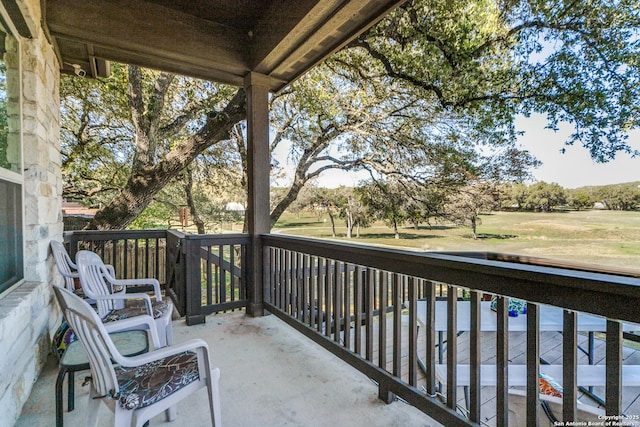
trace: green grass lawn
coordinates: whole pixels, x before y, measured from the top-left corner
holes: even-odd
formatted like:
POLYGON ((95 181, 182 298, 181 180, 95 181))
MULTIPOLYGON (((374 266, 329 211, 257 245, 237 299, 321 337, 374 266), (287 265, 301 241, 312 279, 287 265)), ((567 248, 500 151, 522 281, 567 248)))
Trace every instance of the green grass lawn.
MULTIPOLYGON (((346 229, 342 220, 336 222, 337 239, 347 241, 428 251, 485 251, 527 255, 531 256, 618 267, 640 269, 640 212, 593 210, 594 211, 540 213, 522 212, 498 212, 481 216, 482 221, 477 230, 479 237, 476 241, 471 238, 470 229, 442 223, 436 224, 431 228, 425 225, 416 230, 412 227, 404 227, 400 229, 401 239, 394 239, 393 230, 380 222, 360 231, 360 238, 346 239, 346 229)), ((284 214, 273 231, 277 233, 320 238, 332 238, 329 217, 318 218, 310 214, 284 214)))

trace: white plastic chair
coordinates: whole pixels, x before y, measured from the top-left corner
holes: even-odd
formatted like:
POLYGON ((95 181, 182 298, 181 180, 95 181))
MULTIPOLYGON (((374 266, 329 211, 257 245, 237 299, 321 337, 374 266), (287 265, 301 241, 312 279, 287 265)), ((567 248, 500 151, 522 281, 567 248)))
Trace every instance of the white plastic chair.
MULTIPOLYGON (((51 240, 50 245, 56 266, 57 269, 65 281, 65 287, 72 292, 84 296, 75 288, 75 279, 79 279, 79 275, 77 271, 77 266, 72 260, 62 243, 55 240, 51 240)), ((105 267, 108 269, 111 276, 115 277, 115 268, 111 265, 105 264, 105 267)), ((89 304, 95 304, 95 301, 89 300, 89 304)), ((125 306, 123 305, 118 308, 122 308, 125 306)))
POLYGON ((75 286, 74 279, 79 278, 76 264, 72 261, 62 243, 54 240, 50 241, 50 245, 54 258, 57 269, 63 277, 65 281, 65 288, 73 292, 75 291, 75 286))
POLYGON ((87 427, 96 427, 98 410, 100 399, 115 412, 115 427, 138 427, 165 410, 168 422, 175 419, 176 413, 174 409, 178 402, 203 387, 207 387, 212 424, 217 427, 221 426, 219 390, 218 386, 220 369, 211 367, 207 343, 199 339, 194 339, 178 345, 165 347, 148 353, 131 357, 124 357, 117 350, 99 317, 89 305, 71 292, 61 287, 54 287, 54 292, 66 319, 73 329, 88 355, 92 379, 88 410, 87 427))
POLYGON ((170 300, 162 299, 159 282, 155 279, 135 279, 119 280, 115 279, 97 254, 89 251, 79 251, 76 257, 81 286, 86 296, 95 300, 99 315, 103 322, 109 322, 143 314, 151 315, 155 321, 162 346, 172 344, 172 322, 173 305, 170 300), (149 285, 153 286, 156 300, 152 301, 149 295, 144 293, 113 292, 114 287, 140 286, 149 285), (139 300, 132 304, 126 305, 118 304, 127 300, 139 300))

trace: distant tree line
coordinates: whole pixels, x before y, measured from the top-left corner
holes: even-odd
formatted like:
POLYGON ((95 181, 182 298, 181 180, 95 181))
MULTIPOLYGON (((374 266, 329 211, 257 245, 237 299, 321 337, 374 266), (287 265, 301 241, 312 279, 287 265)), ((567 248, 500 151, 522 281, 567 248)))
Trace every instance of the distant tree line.
POLYGON ((529 185, 518 183, 504 185, 500 192, 500 209, 511 210, 549 212, 554 209, 567 208, 578 210, 597 208, 611 210, 617 210, 632 211, 640 209, 640 182, 598 186, 582 187, 574 189, 566 189, 555 183, 547 183, 543 181, 529 185))
MULTIPOLYGON (((393 230, 396 239, 400 238, 400 226, 411 225, 416 229, 421 225, 431 226, 436 222, 446 222, 470 227, 473 239, 477 238, 477 228, 481 223, 481 215, 496 210, 547 212, 560 209, 571 209, 580 210, 596 208, 614 210, 640 210, 640 183, 633 183, 566 189, 555 183, 538 182, 529 185, 521 183, 497 183, 485 180, 472 180, 461 186, 451 189, 423 186, 400 180, 387 179, 367 181, 355 188, 348 187, 328 188, 306 187, 287 211, 291 212, 312 211, 320 217, 326 214, 329 218, 333 237, 337 237, 336 222, 339 218, 345 222, 347 238, 359 237, 360 229, 369 226, 375 221, 382 221, 393 230)), ((280 199, 283 189, 275 189, 272 197, 276 200, 280 199)))
MULTIPOLYGON (((355 188, 348 187, 326 188, 306 187, 288 210, 291 214, 306 211, 316 212, 319 217, 325 215, 329 216, 333 238, 337 236, 336 227, 336 219, 343 219, 347 228, 346 238, 359 237, 360 229, 370 226, 374 221, 381 221, 391 228, 396 239, 400 239, 400 228, 408 224, 417 230, 422 224, 431 227, 437 222, 445 221, 472 228, 472 237, 476 239, 476 227, 481 223, 480 214, 490 212, 498 206, 498 193, 495 186, 488 181, 476 180, 472 183, 455 187, 441 187, 430 185, 423 185, 413 182, 387 178, 367 181, 355 188)), ((284 190, 275 190, 271 196, 276 200, 280 198, 279 192, 284 190)))

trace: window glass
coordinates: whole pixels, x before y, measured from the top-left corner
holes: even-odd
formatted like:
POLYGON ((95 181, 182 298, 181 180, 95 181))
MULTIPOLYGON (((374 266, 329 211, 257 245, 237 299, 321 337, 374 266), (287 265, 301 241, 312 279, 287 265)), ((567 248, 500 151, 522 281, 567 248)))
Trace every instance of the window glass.
POLYGON ((23 278, 23 255, 22 232, 22 214, 21 210, 22 202, 22 190, 20 185, 6 181, 0 180, 0 293, 23 278))

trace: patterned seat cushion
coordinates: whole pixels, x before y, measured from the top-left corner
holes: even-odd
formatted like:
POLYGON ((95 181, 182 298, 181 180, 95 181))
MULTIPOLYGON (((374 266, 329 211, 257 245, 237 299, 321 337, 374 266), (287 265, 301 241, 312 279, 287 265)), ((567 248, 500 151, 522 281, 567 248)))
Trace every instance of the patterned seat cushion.
MULTIPOLYGON (((138 303, 121 309, 115 309, 108 313, 102 320, 106 323, 121 320, 136 316, 149 314, 142 300, 138 303)), ((152 301, 153 317, 158 318, 162 317, 166 313, 173 308, 172 304, 167 299, 162 301, 152 301)))
POLYGON ((81 298, 84 299, 86 299, 86 296, 82 288, 77 288, 73 290, 74 294, 75 294, 81 298))
POLYGON ((197 356, 194 352, 185 352, 134 368, 116 368, 116 373, 120 390, 117 397, 122 408, 130 410, 143 408, 157 402, 199 379, 197 356))
POLYGON ((52 348, 54 353, 58 358, 58 360, 61 360, 67 347, 73 342, 77 340, 77 338, 75 334, 71 328, 65 320, 63 320, 60 326, 55 333, 52 340, 52 348))

